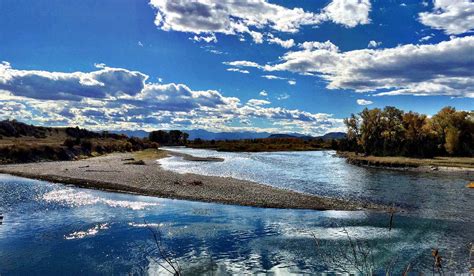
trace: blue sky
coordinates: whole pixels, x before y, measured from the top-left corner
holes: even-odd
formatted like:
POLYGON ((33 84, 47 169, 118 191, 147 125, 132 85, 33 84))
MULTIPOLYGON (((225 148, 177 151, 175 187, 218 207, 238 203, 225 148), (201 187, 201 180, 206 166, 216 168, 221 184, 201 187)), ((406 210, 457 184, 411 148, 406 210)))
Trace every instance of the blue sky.
POLYGON ((474 101, 474 2, 469 0, 401 1, 362 0, 238 1, 178 1, 156 0, 147 1, 101 0, 62 1, 0 1, 0 88, 0 119, 16 119, 36 124, 62 126, 77 125, 93 129, 110 129, 201 128, 217 131, 264 130, 274 132, 300 132, 315 134, 344 129, 342 119, 365 108, 382 107, 388 105, 431 115, 447 104, 463 110, 473 110, 474 101))

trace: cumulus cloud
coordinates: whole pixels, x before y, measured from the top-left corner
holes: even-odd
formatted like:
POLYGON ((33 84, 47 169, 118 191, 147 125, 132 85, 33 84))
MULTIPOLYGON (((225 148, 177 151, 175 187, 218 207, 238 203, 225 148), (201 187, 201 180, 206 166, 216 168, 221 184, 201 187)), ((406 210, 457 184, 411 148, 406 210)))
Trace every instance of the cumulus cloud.
POLYGON ((269 96, 268 95, 267 91, 263 90, 261 91, 260 91, 259 95, 262 96, 267 97, 265 96, 269 96))
POLYGON ((338 24, 341 24, 347 27, 354 27, 360 24, 370 24, 369 13, 371 10, 371 4, 369 0, 333 0, 328 6, 324 8, 322 15, 327 17, 330 20, 338 24))
POLYGON ((256 44, 262 44, 263 42, 263 34, 259 32, 253 31, 249 31, 249 33, 251 36, 253 40, 256 44))
POLYGON ((361 99, 357 99, 357 101, 356 101, 358 105, 364 105, 362 106, 366 105, 370 105, 374 103, 373 102, 369 100, 361 99))
POLYGON ((290 80, 289 79, 288 84, 292 85, 296 85, 296 81, 294 80, 290 80))
POLYGON ((252 99, 248 101, 247 104, 251 106, 258 106, 267 105, 271 103, 272 102, 270 102, 266 100, 254 99, 252 99))
POLYGON ((359 92, 372 92, 382 95, 444 95, 458 97, 474 97, 474 36, 460 38, 453 38, 452 40, 430 45, 415 45, 411 44, 378 50, 374 49, 366 49, 341 52, 337 46, 328 41, 323 43, 319 42, 303 43, 300 51, 290 51, 283 56, 280 63, 260 66, 264 71, 289 71, 302 74, 318 76, 328 82, 327 89, 350 89, 359 92))
POLYGON ((474 31, 474 2, 470 0, 434 0, 433 2, 434 6, 432 12, 423 12, 419 14, 419 19, 421 23, 432 28, 442 30, 447 34, 451 34, 455 35, 474 31))
POLYGON ((95 98, 102 98, 108 95, 126 94, 130 95, 134 95, 138 93, 143 89, 148 76, 136 71, 131 71, 124 69, 107 67, 101 64, 95 66, 100 69, 89 73, 77 72, 71 73, 53 72, 34 70, 17 70, 12 68, 8 62, 2 62, 0 65, 0 90, 14 91, 16 95, 40 99, 52 99, 79 100, 84 97, 95 98))
POLYGON ((370 22, 368 17, 371 7, 369 0, 334 0, 319 13, 308 12, 299 7, 289 8, 276 4, 270 3, 266 0, 245 0, 237 1, 227 0, 219 1, 199 0, 195 1, 179 0, 151 0, 150 5, 156 10, 155 25, 162 30, 192 33, 199 35, 204 34, 214 34, 219 33, 229 35, 238 35, 247 34, 251 36, 256 43, 263 43, 263 34, 258 30, 269 29, 276 32, 296 33, 303 25, 317 25, 328 20, 348 27, 354 27, 359 24, 366 24, 370 22))
MULTIPOLYGON (((315 113, 270 106, 271 102, 266 100, 252 99, 244 103, 237 98, 224 96, 221 92, 214 90, 194 90, 184 84, 147 82, 148 76, 142 73, 120 68, 111 68, 101 64, 97 65, 97 70, 90 72, 76 72, 70 73, 15 69, 5 61, 0 68, 0 119, 16 119, 28 121, 43 125, 56 125, 61 126, 78 125, 94 129, 142 129, 201 128, 218 131, 231 130, 234 126, 234 122, 246 122, 245 126, 237 127, 238 130, 260 129, 248 124, 256 117, 268 121, 269 125, 282 124, 294 131, 302 131, 313 134, 319 134, 340 128, 343 122, 329 114, 315 113)), ((259 94, 263 96, 268 95, 264 90, 259 94)))
POLYGON ((214 108, 220 105, 226 104, 229 99, 223 97, 219 92, 214 90, 198 91, 194 91, 185 85, 172 83, 168 84, 159 84, 154 83, 150 84, 147 84, 141 92, 134 96, 125 95, 117 98, 114 100, 119 102, 132 105, 139 108, 148 108, 152 110, 171 111, 186 111, 186 112, 199 107, 209 107, 214 108))
POLYGON ((270 44, 276 44, 281 46, 282 47, 287 49, 292 47, 295 45, 295 41, 293 39, 283 40, 277 37, 275 37, 271 34, 269 34, 269 36, 267 40, 270 44))

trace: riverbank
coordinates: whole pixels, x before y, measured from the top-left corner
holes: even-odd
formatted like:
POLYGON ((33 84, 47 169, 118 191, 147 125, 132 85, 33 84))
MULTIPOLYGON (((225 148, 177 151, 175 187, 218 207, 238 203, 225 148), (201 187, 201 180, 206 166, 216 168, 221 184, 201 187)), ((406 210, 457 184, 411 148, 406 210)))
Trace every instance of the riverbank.
POLYGON ((445 157, 423 158, 414 158, 394 156, 387 156, 383 157, 375 156, 365 156, 351 152, 338 152, 337 155, 346 159, 348 163, 361 166, 380 167, 384 168, 399 169, 418 171, 431 171, 454 172, 461 172, 474 173, 474 158, 464 157, 445 157))
POLYGON ((9 174, 29 178, 74 185, 79 187, 131 193, 177 199, 181 199, 259 207, 328 210, 384 209, 376 204, 357 202, 352 202, 336 199, 321 197, 275 188, 257 183, 230 178, 206 176, 194 174, 180 174, 162 169, 156 159, 165 157, 174 153, 160 150, 156 151, 149 151, 134 153, 115 153, 82 160, 32 163, 24 164, 0 165, 0 173, 9 174))

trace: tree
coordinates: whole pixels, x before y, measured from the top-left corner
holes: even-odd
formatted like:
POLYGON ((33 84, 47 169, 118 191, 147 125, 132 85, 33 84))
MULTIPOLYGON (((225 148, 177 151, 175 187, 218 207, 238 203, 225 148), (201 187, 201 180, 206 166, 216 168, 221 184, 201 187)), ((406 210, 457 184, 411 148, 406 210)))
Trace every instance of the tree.
POLYGON ((394 155, 400 152, 405 130, 403 124, 403 111, 391 106, 386 106, 382 112, 382 122, 383 122, 381 135, 383 138, 383 155, 394 155))
POLYGON ((149 140, 153 142, 156 142, 160 144, 168 144, 170 139, 170 138, 169 134, 166 131, 160 130, 156 131, 154 131, 150 132, 149 136, 149 140))
POLYGON ((451 155, 455 154, 458 150, 459 148, 460 132, 457 128, 450 126, 449 125, 445 131, 445 142, 444 146, 447 153, 451 155))
POLYGON ((182 138, 182 132, 178 130, 171 130, 169 133, 170 139, 170 143, 174 145, 178 145, 181 144, 182 138))
POLYGON ((185 132, 183 132, 182 135, 182 139, 184 144, 187 144, 189 136, 189 134, 185 132))
POLYGON ((474 112, 458 111, 452 107, 445 107, 430 119, 425 115, 412 112, 406 113, 394 107, 387 106, 383 110, 376 108, 370 110, 366 108, 357 115, 353 114, 343 122, 347 125, 347 140, 338 144, 337 148, 356 151, 360 149, 367 155, 397 155, 423 157, 431 157, 437 155, 474 156, 474 112))
POLYGON ((382 115, 382 111, 377 108, 370 110, 366 108, 360 113, 361 120, 360 133, 360 138, 359 143, 363 150, 366 155, 371 155, 369 154, 377 155, 381 155, 383 146, 382 130, 383 126, 382 115))
POLYGON ((403 123, 404 133, 404 140, 403 147, 400 154, 407 156, 416 156, 420 157, 427 156, 432 156, 435 152, 435 148, 432 137, 431 132, 426 126, 427 122, 427 118, 426 115, 421 115, 417 113, 411 111, 404 114, 402 119, 403 123))
POLYGON ((162 130, 158 130, 156 131, 152 131, 149 135, 149 140, 153 142, 156 142, 163 145, 182 145, 186 144, 189 136, 190 135, 186 133, 179 130, 172 130, 168 132, 162 130))
POLYGON ((437 134, 437 138, 438 147, 449 154, 463 155, 472 156, 474 149, 474 127, 473 112, 459 111, 452 107, 446 107, 441 110, 431 119, 430 124, 431 129, 437 134))

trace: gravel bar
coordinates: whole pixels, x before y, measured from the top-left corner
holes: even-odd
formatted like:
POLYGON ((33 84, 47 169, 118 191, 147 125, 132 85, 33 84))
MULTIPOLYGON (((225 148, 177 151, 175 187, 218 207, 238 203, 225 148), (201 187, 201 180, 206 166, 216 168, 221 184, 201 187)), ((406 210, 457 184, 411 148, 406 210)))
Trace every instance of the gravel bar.
POLYGON ((163 169, 156 160, 147 160, 141 165, 135 165, 125 161, 133 159, 133 153, 115 153, 76 161, 44 162, 24 164, 0 165, 0 173, 1 173, 65 184, 72 184, 79 187, 131 193, 175 199, 180 199, 258 207, 327 210, 352 210, 369 209, 380 210, 385 208, 379 205, 362 202, 353 202, 337 199, 322 197, 276 188, 266 185, 225 177, 206 176, 194 174, 181 174, 163 169))

